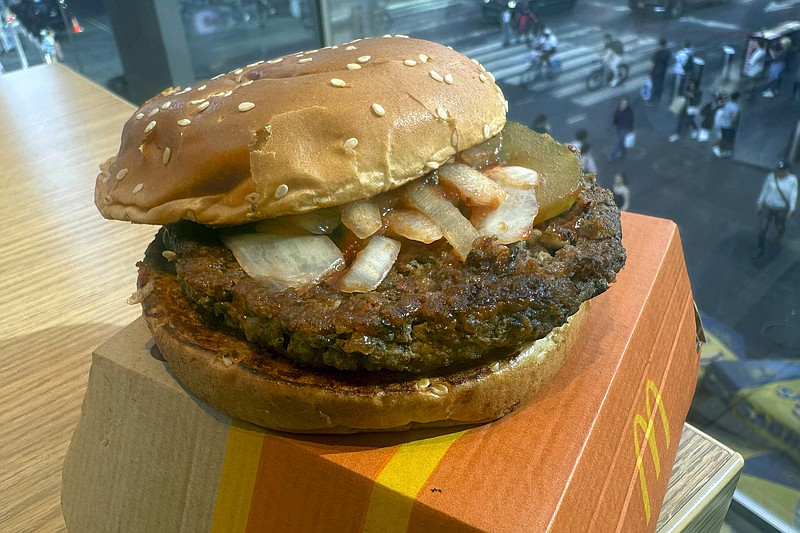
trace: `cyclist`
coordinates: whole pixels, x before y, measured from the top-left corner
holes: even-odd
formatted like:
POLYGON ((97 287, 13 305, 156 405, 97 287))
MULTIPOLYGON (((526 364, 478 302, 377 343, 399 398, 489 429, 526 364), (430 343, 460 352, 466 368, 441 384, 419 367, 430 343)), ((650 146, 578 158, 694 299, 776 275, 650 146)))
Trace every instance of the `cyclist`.
POLYGON ((612 39, 611 34, 605 34, 603 38, 604 44, 603 61, 604 67, 612 73, 612 79, 610 83, 611 87, 616 87, 619 83, 619 72, 618 68, 624 54, 624 49, 623 45, 620 41, 612 39))
POLYGON ((558 39, 549 27, 545 27, 541 35, 538 40, 537 47, 541 54, 542 59, 551 71, 555 70, 552 58, 557 51, 558 39))

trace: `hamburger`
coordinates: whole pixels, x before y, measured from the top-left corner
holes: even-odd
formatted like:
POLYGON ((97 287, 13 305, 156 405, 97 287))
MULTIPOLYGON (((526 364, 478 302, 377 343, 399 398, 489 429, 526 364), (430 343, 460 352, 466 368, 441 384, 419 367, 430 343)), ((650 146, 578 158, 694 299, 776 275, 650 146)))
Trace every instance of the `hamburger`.
POLYGON ((619 216, 611 194, 582 172, 577 151, 506 120, 508 104, 494 79, 480 64, 440 44, 408 38, 365 39, 250 64, 191 88, 170 88, 145 103, 125 124, 118 154, 102 164, 96 183, 95 204, 106 218, 162 226, 138 266, 138 291, 134 294, 161 354, 178 380, 192 393, 231 415, 267 428, 295 432, 345 433, 486 422, 506 415, 546 384, 567 358, 590 299, 607 289, 625 262, 619 216))

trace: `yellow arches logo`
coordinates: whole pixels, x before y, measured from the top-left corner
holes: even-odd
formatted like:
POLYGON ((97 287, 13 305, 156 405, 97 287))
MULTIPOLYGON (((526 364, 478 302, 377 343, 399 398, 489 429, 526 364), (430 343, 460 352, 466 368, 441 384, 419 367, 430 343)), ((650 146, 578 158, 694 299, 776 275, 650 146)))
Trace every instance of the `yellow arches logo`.
POLYGON ((646 519, 648 525, 651 517, 651 506, 644 464, 643 454, 648 448, 642 448, 642 441, 646 439, 654 466, 656 479, 660 478, 661 468, 659 450, 655 429, 654 402, 657 407, 664 432, 665 450, 670 448, 670 434, 669 423, 663 401, 658 386, 649 378, 646 383, 645 399, 646 417, 637 412, 633 420, 633 434, 639 480, 646 519))

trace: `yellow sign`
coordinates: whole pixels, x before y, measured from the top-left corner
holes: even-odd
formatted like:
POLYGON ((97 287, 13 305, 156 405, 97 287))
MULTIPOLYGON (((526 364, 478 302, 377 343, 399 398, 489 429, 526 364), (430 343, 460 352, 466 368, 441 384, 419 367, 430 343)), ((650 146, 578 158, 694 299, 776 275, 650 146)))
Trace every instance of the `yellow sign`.
POLYGON ((654 464, 656 479, 660 477, 661 466, 659 452, 654 423, 653 400, 657 406, 665 436, 665 449, 669 449, 670 443, 670 436, 669 423, 663 401, 658 386, 649 378, 646 383, 645 398, 645 417, 640 413, 636 414, 633 420, 633 434, 639 480, 645 513, 647 523, 649 524, 651 516, 651 506, 644 464, 643 453, 648 449, 642 447, 642 436, 640 432, 644 432, 644 437, 649 445, 650 454, 654 464))

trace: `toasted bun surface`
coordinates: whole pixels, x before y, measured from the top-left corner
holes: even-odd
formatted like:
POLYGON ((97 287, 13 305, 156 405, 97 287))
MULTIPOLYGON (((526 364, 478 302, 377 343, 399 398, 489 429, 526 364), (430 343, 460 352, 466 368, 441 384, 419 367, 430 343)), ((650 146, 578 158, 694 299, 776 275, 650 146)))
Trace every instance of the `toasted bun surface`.
POLYGON ((167 224, 186 219, 210 225, 231 225, 342 204, 370 197, 419 177, 454 154, 499 133, 505 124, 506 103, 501 91, 483 67, 459 53, 435 43, 416 39, 387 37, 364 40, 283 57, 241 68, 187 90, 170 89, 144 104, 124 126, 119 154, 102 165, 96 184, 95 203, 105 217, 142 223, 167 224))
POLYGON ((163 356, 180 382, 193 393, 212 405, 236 417, 264 427, 285 431, 309 433, 345 433, 400 430, 425 426, 444 426, 485 422, 504 416, 533 395, 556 373, 570 351, 588 309, 589 301, 584 302, 568 323, 553 330, 549 335, 525 347, 516 355, 487 362, 479 366, 440 375, 394 378, 382 373, 354 374, 308 370, 259 352, 257 347, 221 331, 209 329, 186 303, 175 277, 146 269, 140 272, 140 287, 150 283, 153 289, 142 303, 145 319, 163 356))

